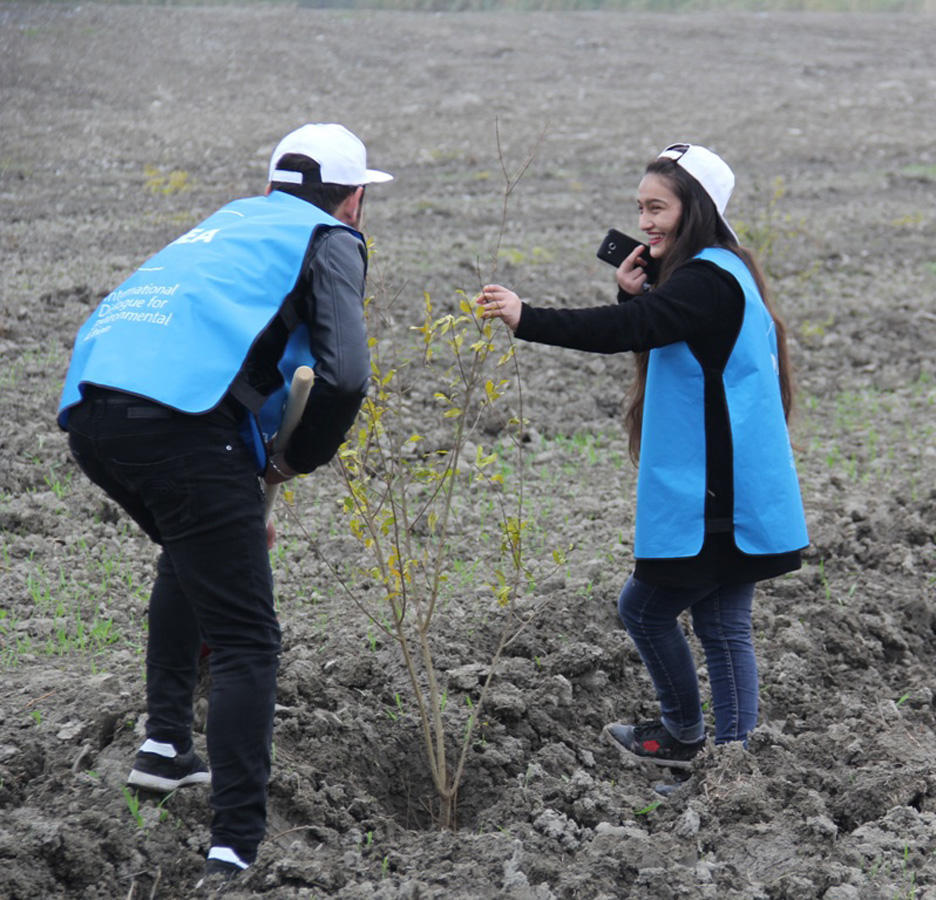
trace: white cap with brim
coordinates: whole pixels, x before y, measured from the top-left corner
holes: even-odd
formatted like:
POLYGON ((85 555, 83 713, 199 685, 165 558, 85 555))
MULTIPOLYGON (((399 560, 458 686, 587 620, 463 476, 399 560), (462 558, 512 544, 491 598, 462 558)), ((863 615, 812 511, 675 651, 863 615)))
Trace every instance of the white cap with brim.
POLYGON ((669 145, 657 158, 667 158, 674 161, 700 184, 712 200, 723 223, 734 238, 738 240, 737 236, 726 219, 724 213, 735 184, 735 177, 730 167, 715 153, 702 146, 683 143, 669 145))
POLYGON ((276 147, 270 159, 269 182, 301 184, 304 180, 301 172, 276 168, 281 159, 288 154, 302 155, 318 163, 323 183, 357 186, 391 181, 393 176, 385 172, 366 168, 366 149, 360 139, 342 125, 331 123, 309 123, 285 136, 276 147))

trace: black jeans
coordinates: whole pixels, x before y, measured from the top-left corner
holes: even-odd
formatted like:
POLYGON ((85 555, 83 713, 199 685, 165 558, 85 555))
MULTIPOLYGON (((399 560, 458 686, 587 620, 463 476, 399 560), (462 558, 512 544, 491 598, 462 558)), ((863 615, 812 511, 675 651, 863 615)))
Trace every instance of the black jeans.
POLYGON ((93 390, 70 414, 68 425, 72 455, 88 477, 114 499, 162 549, 150 601, 146 666, 148 711, 147 736, 185 752, 191 744, 193 696, 202 641, 210 648, 211 685, 206 743, 212 775, 212 845, 232 847, 245 862, 252 862, 265 829, 267 790, 280 639, 266 539, 262 494, 251 453, 238 432, 235 416, 222 410, 201 416, 184 415, 121 393, 93 390))

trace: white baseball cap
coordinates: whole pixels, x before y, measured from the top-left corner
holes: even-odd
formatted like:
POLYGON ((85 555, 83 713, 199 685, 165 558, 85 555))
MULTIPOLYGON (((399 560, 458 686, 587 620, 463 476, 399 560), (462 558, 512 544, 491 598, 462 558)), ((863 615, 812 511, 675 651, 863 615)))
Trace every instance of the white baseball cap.
POLYGON ((393 175, 366 167, 366 149, 360 139, 342 125, 331 123, 309 123, 284 136, 274 150, 269 164, 269 182, 303 184, 303 173, 276 167, 282 158, 288 154, 303 155, 319 164, 321 176, 321 182, 352 186, 387 182, 393 179, 393 175))
POLYGON ((702 146, 685 143, 677 143, 669 146, 659 154, 659 158, 667 158, 672 160, 694 178, 703 188, 712 200, 722 221, 737 241, 737 236, 725 218, 725 210, 735 184, 735 177, 730 167, 715 153, 702 146))

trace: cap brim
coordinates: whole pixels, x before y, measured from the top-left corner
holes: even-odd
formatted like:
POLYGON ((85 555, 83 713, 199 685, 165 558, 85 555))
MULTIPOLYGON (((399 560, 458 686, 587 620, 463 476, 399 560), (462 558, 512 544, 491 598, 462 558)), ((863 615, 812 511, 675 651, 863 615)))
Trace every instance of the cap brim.
POLYGON ((363 184, 381 183, 385 183, 393 180, 394 176, 388 173, 379 170, 365 169, 366 180, 363 184))

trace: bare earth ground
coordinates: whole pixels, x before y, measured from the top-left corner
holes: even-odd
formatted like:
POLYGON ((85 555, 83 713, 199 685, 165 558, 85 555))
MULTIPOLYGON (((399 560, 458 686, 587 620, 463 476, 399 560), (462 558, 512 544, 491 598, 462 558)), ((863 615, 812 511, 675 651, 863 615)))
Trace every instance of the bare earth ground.
MULTIPOLYGON (((274 556, 284 634, 269 835, 257 864, 230 896, 323 897, 936 898, 936 469, 933 294, 936 289, 936 18, 905 16, 765 14, 406 14, 258 7, 183 8, 3 4, 0 8, 0 185, 2 412, 0 483, 0 897, 189 897, 208 842, 206 795, 197 788, 131 805, 121 788, 142 730, 145 603, 155 550, 73 467, 53 418, 75 330, 96 302, 149 255, 229 199, 262 190, 267 156, 280 135, 306 120, 342 121, 366 139, 372 163, 396 173, 396 183, 369 191, 367 231, 375 238, 374 289, 396 298, 393 333, 419 322, 425 289, 443 311, 490 274, 503 197, 494 121, 509 169, 537 155, 511 200, 497 276, 542 304, 611 302, 612 274, 593 254, 607 226, 635 229, 632 195, 644 162, 667 142, 689 139, 718 148, 739 173, 731 217, 763 244, 779 306, 786 317, 801 390, 795 437, 812 542, 803 570, 759 588, 754 627, 762 674, 762 719, 749 751, 707 749, 686 788, 659 804, 652 773, 626 765, 599 737, 604 722, 653 714, 652 689, 613 609, 629 567, 634 484, 619 419, 631 361, 520 346, 530 436, 526 493, 540 545, 575 543, 568 566, 533 589, 549 605, 503 660, 469 762, 455 835, 431 828, 431 795, 398 654, 337 589, 326 565, 359 552, 334 512, 339 480, 331 468, 298 483, 295 510, 317 537, 310 547, 296 518, 280 513, 281 542, 274 556)), ((453 707, 477 692, 477 669, 491 654, 485 599, 464 561, 484 556, 482 518, 464 523, 449 624, 436 637, 453 707)))

